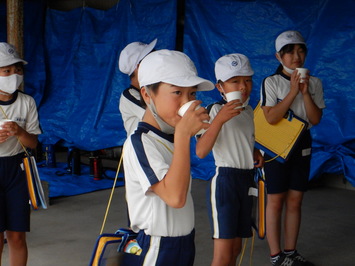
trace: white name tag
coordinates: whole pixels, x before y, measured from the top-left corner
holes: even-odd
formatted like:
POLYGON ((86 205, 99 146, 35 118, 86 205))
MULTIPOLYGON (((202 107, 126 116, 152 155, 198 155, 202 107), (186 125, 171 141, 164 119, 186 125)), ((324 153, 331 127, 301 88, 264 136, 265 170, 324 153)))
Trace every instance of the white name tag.
POLYGON ((250 187, 248 192, 248 196, 253 196, 258 197, 258 190, 256 188, 252 187, 250 187))

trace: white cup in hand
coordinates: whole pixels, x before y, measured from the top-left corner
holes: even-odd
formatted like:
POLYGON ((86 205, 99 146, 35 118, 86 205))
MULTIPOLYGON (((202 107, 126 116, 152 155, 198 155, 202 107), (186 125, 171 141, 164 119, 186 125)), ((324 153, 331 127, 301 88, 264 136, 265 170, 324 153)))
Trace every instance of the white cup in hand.
POLYGON ((2 127, 4 124, 4 123, 8 122, 12 122, 12 120, 8 119, 2 119, 4 120, 0 120, 0 129, 2 129, 2 127))
POLYGON ((239 99, 241 102, 242 98, 242 94, 241 91, 231 91, 233 92, 229 92, 225 94, 225 95, 227 102, 231 102, 230 101, 239 99))
MULTIPOLYGON (((191 100, 193 101, 190 101, 181 106, 179 110, 178 109, 178 113, 182 118, 192 103, 196 101, 195 100, 191 100)), ((206 131, 205 129, 201 129, 200 131, 195 134, 198 135, 202 134, 206 131)), ((195 109, 196 110, 200 108, 202 106, 198 105, 197 105, 195 109)), ((210 122, 206 120, 202 122, 208 123, 210 122)))
POLYGON ((300 83, 303 83, 305 78, 306 78, 306 73, 307 75, 308 69, 306 68, 296 68, 296 71, 297 69, 299 76, 300 74, 301 81, 300 79, 300 83))
MULTIPOLYGON (((233 92, 229 92, 225 94, 225 95, 227 102, 229 102, 235 100, 240 100, 240 103, 242 103, 242 95, 241 91, 231 91, 233 92)), ((243 108, 243 105, 236 107, 235 109, 243 108)))
MULTIPOLYGON (((178 112, 178 113, 182 118, 192 103, 196 101, 194 100, 187 102, 183 105, 180 108, 178 112)), ((195 110, 196 110, 201 107, 199 106, 201 105, 198 105, 195 110)))

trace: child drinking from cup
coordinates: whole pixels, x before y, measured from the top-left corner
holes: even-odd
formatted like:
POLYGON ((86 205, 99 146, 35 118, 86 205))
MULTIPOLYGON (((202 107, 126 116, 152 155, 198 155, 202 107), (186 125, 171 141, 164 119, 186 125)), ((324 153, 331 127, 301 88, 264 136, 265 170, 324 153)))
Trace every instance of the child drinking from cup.
POLYGON ((125 173, 126 196, 131 224, 131 229, 138 233, 137 241, 142 249, 141 256, 129 255, 125 256, 123 265, 179 265, 183 266, 193 265, 195 253, 194 238, 194 212, 193 203, 190 191, 191 187, 190 166, 190 138, 203 128, 207 129, 210 124, 203 122, 210 119, 204 108, 195 109, 202 101, 194 101, 182 118, 177 112, 185 103, 196 99, 196 92, 214 89, 213 83, 197 76, 196 69, 189 57, 179 51, 159 50, 149 54, 142 60, 138 72, 138 78, 141 89, 141 95, 147 106, 145 113, 135 132, 125 142, 123 152, 123 158, 125 173))
MULTIPOLYGON (((313 265, 304 258, 297 252, 296 247, 301 221, 301 210, 303 195, 307 188, 310 169, 311 151, 312 140, 309 130, 307 130, 293 149, 292 156, 283 164, 265 154, 265 161, 272 160, 265 164, 265 176, 267 185, 266 232, 271 255, 271 265, 313 265), (281 223, 284 223, 284 250, 281 249, 281 223), (282 220, 282 212, 285 207, 285 215, 282 220)), ((303 79, 296 68, 302 68, 305 62, 307 51, 306 43, 300 33, 296 31, 285 31, 278 36, 275 42, 276 57, 280 64, 275 74, 264 79, 261 89, 261 107, 267 121, 271 124, 275 124, 282 119, 290 109, 296 115, 309 123, 308 129, 319 123, 321 119, 324 106, 322 83, 319 79, 308 74, 303 79)))
POLYGON ((254 133, 253 110, 248 104, 249 98, 252 88, 252 77, 254 73, 246 56, 241 54, 228 54, 218 59, 215 64, 215 73, 217 81, 216 87, 221 93, 223 97, 221 101, 210 108, 211 125, 208 129, 197 141, 196 150, 198 157, 203 158, 212 150, 216 166, 216 175, 211 179, 208 189, 208 208, 214 242, 214 249, 212 265, 235 265, 242 246, 242 238, 252 237, 252 212, 253 196, 249 194, 249 189, 253 186, 254 172, 254 167, 262 167, 264 161, 260 151, 254 148, 254 133), (236 94, 228 103, 226 95, 236 94))

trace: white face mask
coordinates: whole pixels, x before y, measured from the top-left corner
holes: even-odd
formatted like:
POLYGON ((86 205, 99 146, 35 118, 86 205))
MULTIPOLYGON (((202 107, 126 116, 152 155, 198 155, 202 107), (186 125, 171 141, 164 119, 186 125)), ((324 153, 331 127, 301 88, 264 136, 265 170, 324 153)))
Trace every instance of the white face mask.
POLYGON ((277 58, 279 62, 280 62, 283 67, 283 68, 288 74, 292 75, 292 73, 293 73, 295 69, 291 69, 285 66, 283 62, 279 53, 278 52, 278 56, 277 58))
POLYGON ((292 75, 292 74, 294 71, 294 69, 291 69, 287 67, 281 62, 282 65, 285 71, 291 75, 292 75))
MULTIPOLYGON (((167 134, 174 134, 175 130, 175 128, 166 123, 157 113, 157 112, 153 99, 150 97, 150 103, 146 103, 147 105, 147 106, 152 113, 162 132, 166 133, 167 134)), ((150 96, 150 93, 148 88, 146 88, 147 91, 149 96, 150 96)))
POLYGON ((18 88, 23 81, 23 75, 13 74, 14 75, 6 76, 0 76, 0 93, 4 95, 6 95, 13 94, 18 88))

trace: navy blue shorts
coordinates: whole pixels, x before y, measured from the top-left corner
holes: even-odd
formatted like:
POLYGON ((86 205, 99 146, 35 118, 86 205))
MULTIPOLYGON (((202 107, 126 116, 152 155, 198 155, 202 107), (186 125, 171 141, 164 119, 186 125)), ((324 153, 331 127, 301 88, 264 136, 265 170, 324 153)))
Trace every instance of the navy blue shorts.
POLYGON ((5 230, 20 232, 28 232, 30 229, 30 208, 27 184, 25 173, 22 169, 21 166, 23 154, 9 157, 0 157, 0 232, 7 231, 5 230))
MULTIPOLYGON (((264 168, 268 194, 274 194, 286 192, 290 189, 305 192, 308 188, 310 168, 312 139, 308 129, 301 138, 294 148, 291 155, 287 161, 283 163, 274 160, 265 163, 264 168)), ((273 158, 265 154, 265 161, 273 158)))
POLYGON ((142 249, 142 253, 139 255, 134 255, 125 253, 121 262, 120 266, 140 266, 145 265, 164 266, 168 265, 181 266, 193 266, 195 255, 195 246, 194 242, 195 234, 195 229, 189 235, 177 237, 157 237, 146 235, 143 230, 138 233, 137 241, 142 249))
POLYGON ((213 238, 222 239, 232 239, 237 237, 246 238, 252 236, 252 217, 253 196, 249 195, 249 189, 254 185, 254 170, 246 170, 234 168, 217 167, 215 176, 210 180, 210 184, 207 187, 207 204, 213 238))

